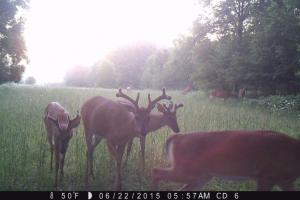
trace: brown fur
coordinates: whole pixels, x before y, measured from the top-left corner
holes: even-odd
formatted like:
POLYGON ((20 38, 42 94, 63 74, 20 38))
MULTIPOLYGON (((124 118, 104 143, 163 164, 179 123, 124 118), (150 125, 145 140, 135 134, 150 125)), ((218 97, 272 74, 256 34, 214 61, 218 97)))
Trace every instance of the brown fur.
MULTIPOLYGON (((151 114, 150 112, 150 119, 147 127, 146 128, 146 132, 147 132, 146 136, 143 137, 138 137, 140 138, 140 142, 142 159, 142 166, 144 169, 145 165, 145 151, 146 137, 150 132, 153 132, 165 126, 167 126, 172 129, 173 133, 177 133, 180 131, 178 126, 176 112, 179 107, 178 108, 176 104, 173 110, 173 105, 171 110, 170 105, 168 109, 164 104, 164 106, 158 103, 157 108, 160 113, 156 114, 151 114)), ((125 160, 124 165, 125 166, 127 162, 131 151, 133 141, 133 137, 128 143, 126 156, 125 160)), ((180 104, 180 108, 184 105, 180 104)), ((173 104, 168 104, 171 105, 173 104)))
POLYGON ((73 129, 79 125, 80 121, 80 116, 78 115, 71 121, 68 113, 59 103, 55 102, 50 102, 46 107, 44 113, 44 121, 45 127, 47 131, 47 137, 50 147, 51 157, 50 168, 52 171, 53 155, 53 151, 55 154, 55 176, 54 187, 57 188, 58 184, 58 171, 60 168, 60 179, 62 179, 64 173, 63 172, 65 155, 68 147, 69 141, 73 135, 73 129))
POLYGON ((236 95, 229 91, 218 89, 213 89, 210 93, 209 99, 210 97, 210 99, 215 98, 219 98, 224 99, 224 101, 229 98, 231 97, 236 98, 236 95))
POLYGON ((166 142, 170 157, 171 168, 154 168, 152 172, 152 182, 154 189, 161 180, 185 183, 184 190, 190 190, 203 187, 212 177, 217 177, 233 179, 252 179, 258 182, 258 190, 271 190, 276 183, 284 190, 294 190, 293 183, 296 178, 300 176, 300 141, 296 139, 289 137, 284 134, 273 131, 220 131, 216 132, 198 132, 183 134, 171 135, 166 142))
POLYGON ((139 108, 138 104, 139 94, 137 96, 136 101, 135 101, 123 93, 120 88, 116 96, 124 98, 130 101, 133 105, 133 107, 127 105, 120 101, 113 101, 100 96, 93 97, 89 99, 82 105, 81 112, 84 127, 87 146, 87 160, 85 181, 87 187, 89 180, 89 175, 94 177, 93 170, 93 153, 95 148, 104 137, 107 141, 107 145, 110 153, 116 161, 115 190, 121 190, 121 169, 122 159, 126 144, 134 137, 144 133, 146 124, 148 123, 150 112, 157 101, 164 99, 168 99, 172 98, 165 94, 165 89, 163 89, 163 95, 160 96, 153 101, 152 102, 149 94, 148 97, 149 103, 147 108, 139 108))

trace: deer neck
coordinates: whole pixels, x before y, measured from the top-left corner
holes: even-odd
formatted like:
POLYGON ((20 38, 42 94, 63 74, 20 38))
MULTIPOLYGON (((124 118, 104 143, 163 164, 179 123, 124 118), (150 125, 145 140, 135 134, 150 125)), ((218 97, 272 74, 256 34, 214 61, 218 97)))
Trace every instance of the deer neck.
POLYGON ((155 131, 166 125, 167 125, 167 123, 166 119, 163 114, 150 114, 150 119, 147 129, 147 133, 155 131))

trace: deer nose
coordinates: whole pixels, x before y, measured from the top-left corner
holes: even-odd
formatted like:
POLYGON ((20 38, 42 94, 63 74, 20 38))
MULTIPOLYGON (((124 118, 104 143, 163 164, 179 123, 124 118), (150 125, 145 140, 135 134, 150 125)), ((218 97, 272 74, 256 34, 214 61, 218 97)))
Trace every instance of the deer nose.
POLYGON ((64 124, 59 124, 59 129, 62 131, 66 131, 68 127, 68 124, 62 123, 64 124))
POLYGON ((175 128, 174 126, 173 130, 175 133, 179 133, 180 131, 179 127, 177 126, 179 125, 175 125, 175 128))

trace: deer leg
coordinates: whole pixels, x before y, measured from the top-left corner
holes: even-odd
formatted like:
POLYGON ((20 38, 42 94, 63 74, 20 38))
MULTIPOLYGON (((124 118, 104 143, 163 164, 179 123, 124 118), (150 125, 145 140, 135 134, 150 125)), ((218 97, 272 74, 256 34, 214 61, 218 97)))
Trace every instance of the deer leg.
POLYGON ((86 167, 85 180, 85 184, 86 188, 88 186, 89 178, 89 173, 90 165, 92 158, 93 146, 92 139, 93 141, 93 134, 87 130, 85 128, 85 134, 87 147, 86 156, 87 157, 86 162, 86 167))
POLYGON ((152 169, 151 180, 151 189, 156 191, 159 184, 159 182, 163 180, 165 181, 169 181, 173 179, 176 175, 176 174, 173 169, 174 168, 154 168, 152 169))
POLYGON ((122 189, 121 178, 121 174, 122 160, 126 144, 127 143, 119 145, 117 147, 117 172, 118 176, 117 174, 116 190, 120 190, 122 189))
POLYGON ((90 173, 91 173, 90 170, 92 167, 91 165, 93 161, 92 158, 93 160, 93 147, 89 146, 91 147, 88 146, 86 154, 87 158, 86 163, 86 171, 85 182, 86 186, 88 185, 90 173))
POLYGON ((127 150, 125 160, 123 164, 123 167, 124 169, 127 164, 128 159, 131 152, 133 141, 134 138, 130 139, 127 145, 127 150))
POLYGON ((127 143, 119 145, 115 145, 112 143, 108 141, 107 143, 109 150, 109 151, 116 161, 116 168, 115 183, 115 189, 117 190, 121 190, 121 168, 122 156, 123 156, 126 144, 127 143))
POLYGON ((93 165, 93 155, 95 147, 101 142, 102 138, 103 137, 99 136, 94 135, 94 138, 92 142, 92 148, 90 149, 90 153, 89 157, 90 155, 89 166, 89 174, 87 175, 92 176, 93 179, 95 179, 95 177, 93 167, 94 163, 93 165))
POLYGON ((53 169, 53 154, 54 148, 52 144, 50 144, 50 151, 51 155, 50 162, 50 171, 54 170, 53 169))
POLYGON ((48 121, 46 117, 44 117, 44 122, 47 133, 47 137, 50 147, 50 151, 51 155, 50 160, 50 171, 54 170, 53 169, 53 155, 54 147, 55 143, 54 145, 54 140, 51 126, 48 121))
POLYGON ((64 169, 64 164, 65 156, 66 152, 62 153, 60 153, 60 176, 63 177, 64 176, 63 167, 64 169))
POLYGON ((59 152, 60 152, 59 149, 60 151, 59 146, 60 148, 59 144, 56 143, 55 146, 55 179, 54 186, 57 190, 58 183, 57 185, 59 166, 59 160, 60 162, 59 158, 60 159, 59 155, 60 157, 59 152))
POLYGON ((142 158, 142 170, 146 169, 145 168, 145 148, 146 136, 141 136, 140 139, 141 150, 142 158))
POLYGON ((60 145, 59 158, 60 163, 59 166, 60 170, 60 174, 61 180, 64 175, 63 168, 64 170, 64 165, 65 155, 68 147, 69 139, 65 140, 60 142, 61 147, 60 145))

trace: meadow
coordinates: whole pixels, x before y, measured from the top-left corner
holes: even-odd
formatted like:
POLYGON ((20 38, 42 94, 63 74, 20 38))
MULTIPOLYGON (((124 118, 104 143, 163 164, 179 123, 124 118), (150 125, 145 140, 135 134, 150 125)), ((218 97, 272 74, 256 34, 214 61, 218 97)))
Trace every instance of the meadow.
MULTIPOLYGON (((68 110, 73 118, 80 108, 81 104, 90 97, 99 95, 116 100, 115 94, 118 90, 104 89, 74 88, 54 88, 27 86, 1 85, 0 91, 0 191, 8 190, 19 191, 27 190, 36 191, 53 190, 54 171, 50 172, 50 156, 49 145, 46 139, 46 132, 42 119, 45 106, 51 101, 58 101, 68 110)), ((300 138, 300 124, 296 113, 273 111, 259 106, 248 104, 247 101, 232 99, 225 101, 218 99, 210 100, 205 92, 194 92, 182 96, 179 91, 167 91, 167 95, 171 95, 174 103, 183 103, 184 107, 179 109, 177 113, 179 128, 184 132, 199 130, 228 130, 232 129, 247 130, 255 130, 260 129, 280 131, 296 138, 300 138)), ((167 166, 168 162, 164 150, 164 144, 171 130, 165 127, 147 136, 146 153, 146 167, 144 173, 140 167, 139 144, 136 138, 128 164, 123 170, 123 177, 122 181, 124 190, 150 190, 150 173, 152 168, 156 166, 167 166)), ((84 138, 83 126, 81 124, 72 138, 66 155, 64 180, 61 186, 62 190, 85 190, 84 181, 86 158, 86 146, 84 138)), ((96 179, 91 181, 89 190, 113 190, 114 174, 114 161, 109 155, 105 140, 97 146, 94 156, 94 167, 96 179)), ((256 190, 256 183, 252 181, 235 182, 219 179, 214 179, 203 189, 208 190, 256 190)), ((146 95, 149 91, 153 97, 160 94, 160 91, 143 90, 141 94, 141 104, 146 105, 146 95)), ((161 183, 160 190, 174 190, 179 188, 181 184, 167 183, 161 183)), ((296 189, 300 191, 300 182, 298 179, 296 189)), ((131 91, 130 95, 135 97, 137 91, 131 91)), ((276 186, 273 190, 279 190, 276 186)))

